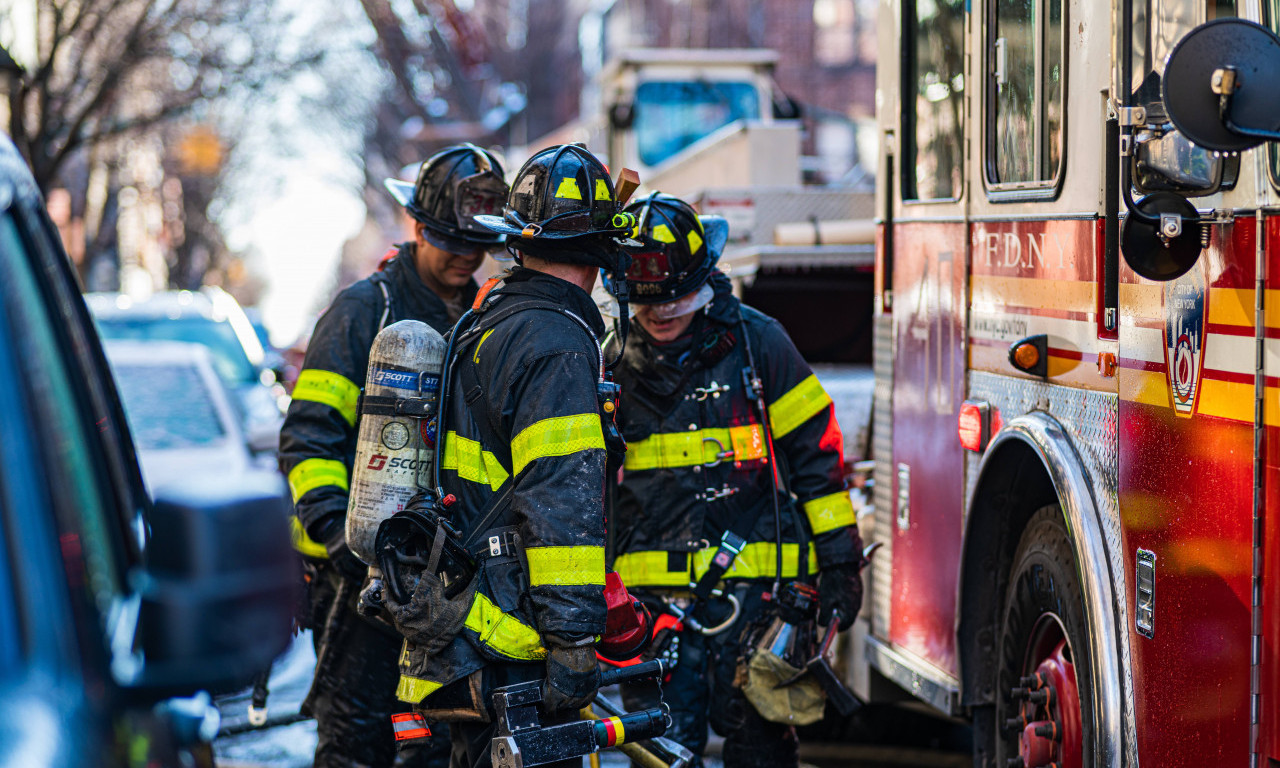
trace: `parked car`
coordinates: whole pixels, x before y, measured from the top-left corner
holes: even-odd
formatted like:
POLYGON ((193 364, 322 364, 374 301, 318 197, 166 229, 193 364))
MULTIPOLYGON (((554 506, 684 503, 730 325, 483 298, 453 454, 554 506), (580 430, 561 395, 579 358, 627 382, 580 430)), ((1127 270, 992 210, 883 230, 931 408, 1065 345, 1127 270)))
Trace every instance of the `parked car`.
POLYGON ((192 343, 155 341, 150 342, 108 341, 104 344, 136 446, 146 482, 152 492, 188 482, 195 476, 231 483, 251 482, 256 486, 274 484, 283 496, 285 486, 272 457, 251 452, 230 396, 214 368, 212 355, 206 346, 192 343))
POLYGON ((212 354, 215 369, 231 392, 250 445, 257 451, 274 452, 284 414, 283 388, 278 386, 273 372, 264 366, 264 350, 245 312, 230 294, 216 287, 205 287, 198 291, 164 291, 140 298, 118 293, 90 293, 86 299, 103 338, 111 340, 159 340, 193 342, 206 346, 212 354))
POLYGON ((245 684, 288 645, 296 588, 285 510, 274 489, 193 482, 150 500, 145 492, 131 435, 99 341, 69 263, 29 171, 8 139, 0 137, 0 767, 65 768, 210 765, 206 740, 216 729, 216 714, 200 690, 221 690, 245 684))

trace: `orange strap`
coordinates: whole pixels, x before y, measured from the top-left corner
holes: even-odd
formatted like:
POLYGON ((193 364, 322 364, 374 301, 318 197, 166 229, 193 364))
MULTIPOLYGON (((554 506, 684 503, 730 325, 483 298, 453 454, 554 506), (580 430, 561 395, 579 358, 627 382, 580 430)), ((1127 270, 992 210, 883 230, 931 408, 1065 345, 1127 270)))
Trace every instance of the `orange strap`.
POLYGON ((392 246, 380 259, 376 268, 377 273, 385 270, 393 258, 399 253, 398 247, 392 246))
POLYGON ((478 310, 489 293, 503 278, 502 276, 495 276, 487 279, 479 290, 471 307, 472 310, 478 310))

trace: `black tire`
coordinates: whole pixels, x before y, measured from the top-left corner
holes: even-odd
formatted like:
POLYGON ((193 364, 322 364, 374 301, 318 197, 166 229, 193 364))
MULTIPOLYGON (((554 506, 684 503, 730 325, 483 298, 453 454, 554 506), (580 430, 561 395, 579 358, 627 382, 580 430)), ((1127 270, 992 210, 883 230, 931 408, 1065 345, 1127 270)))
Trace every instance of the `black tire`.
POLYGON ((994 766, 1005 766, 1010 758, 1018 756, 1018 731, 1004 728, 1007 721, 1019 716, 1019 702, 1013 700, 1011 689, 1018 687, 1020 678, 1035 671, 1038 661, 1028 657, 1037 654, 1033 647, 1047 630, 1064 635, 1075 673, 1079 704, 1083 768, 1095 765, 1090 748, 1093 743, 1093 701, 1083 598, 1076 567, 1074 551, 1059 506, 1055 504, 1040 509, 1033 514, 1022 534, 1012 564, 998 647, 999 657, 993 727, 987 729, 987 738, 986 753, 995 757, 994 766))

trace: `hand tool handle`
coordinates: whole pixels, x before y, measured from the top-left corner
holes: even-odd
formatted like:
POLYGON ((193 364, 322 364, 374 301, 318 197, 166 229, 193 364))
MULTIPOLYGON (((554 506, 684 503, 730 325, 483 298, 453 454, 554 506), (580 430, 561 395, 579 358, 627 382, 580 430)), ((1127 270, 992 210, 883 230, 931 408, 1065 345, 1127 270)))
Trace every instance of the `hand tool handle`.
POLYGON ((600 748, 608 748, 627 743, 661 736, 666 730, 670 721, 669 714, 665 708, 654 708, 624 714, 620 716, 612 716, 594 721, 596 741, 600 748))
POLYGON ((645 678, 660 677, 665 674, 666 668, 662 660, 656 659, 625 667, 611 668, 602 669, 600 687, 622 683, 645 678))

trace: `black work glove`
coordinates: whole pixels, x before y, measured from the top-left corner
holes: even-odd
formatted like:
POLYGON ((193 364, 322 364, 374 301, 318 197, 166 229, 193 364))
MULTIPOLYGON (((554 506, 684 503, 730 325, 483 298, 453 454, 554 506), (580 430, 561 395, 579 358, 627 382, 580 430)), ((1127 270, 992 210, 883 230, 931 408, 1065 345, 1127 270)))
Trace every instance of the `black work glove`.
POLYGON ((820 573, 818 586, 820 607, 819 614, 819 624, 829 625, 833 612, 839 612, 839 631, 847 630, 852 624, 861 607, 863 598, 863 586, 860 563, 846 563, 839 565, 823 568, 820 573))
POLYGON ((600 685, 601 676, 593 642, 577 645, 553 636, 546 636, 544 640, 548 649, 546 663, 547 675, 543 685, 543 708, 549 713, 564 710, 579 710, 593 700, 600 685))
POLYGON ((311 537, 324 546, 329 556, 329 563, 345 577, 363 583, 367 574, 368 566, 355 555, 348 546, 345 534, 345 521, 342 515, 331 515, 316 526, 316 532, 311 537))

